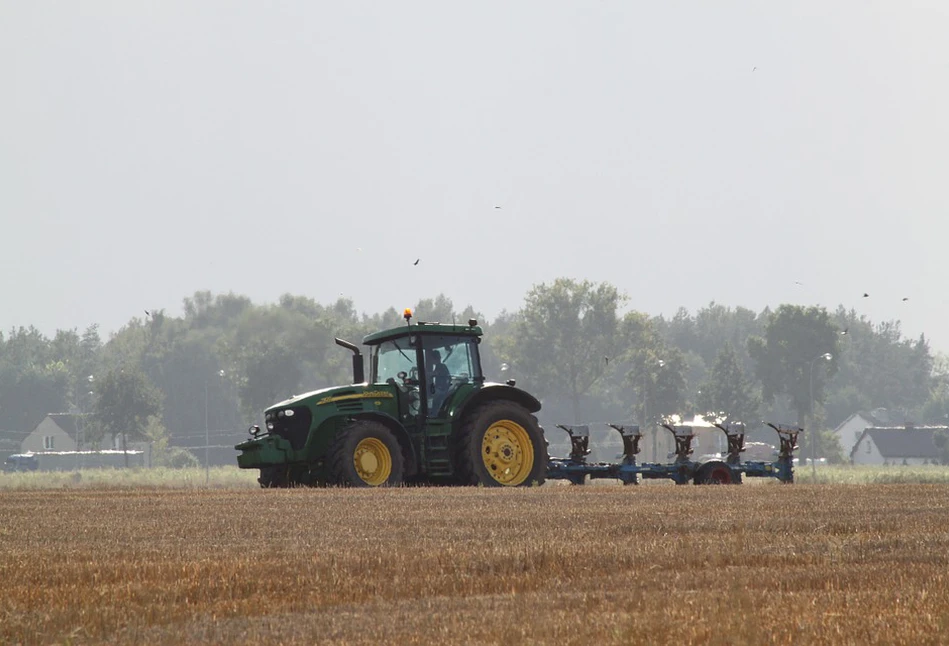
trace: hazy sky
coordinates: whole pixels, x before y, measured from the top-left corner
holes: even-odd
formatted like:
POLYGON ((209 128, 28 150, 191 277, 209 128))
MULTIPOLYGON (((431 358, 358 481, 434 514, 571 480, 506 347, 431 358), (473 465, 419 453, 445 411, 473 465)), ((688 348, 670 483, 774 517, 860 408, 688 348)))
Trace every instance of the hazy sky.
POLYGON ((257 302, 271 302, 287 291, 331 303, 342 293, 367 313, 445 293, 461 308, 470 303, 490 317, 519 307, 531 285, 561 276, 612 282, 630 296, 629 306, 654 315, 716 302, 756 309, 785 302, 851 306, 875 320, 901 319, 906 335, 929 334, 938 350, 949 351, 949 2, 736 2, 235 2, 55 2, 0 0, 0 329, 33 324, 45 332, 97 323, 108 333, 151 307, 180 315, 182 299, 198 290, 244 293, 257 302))

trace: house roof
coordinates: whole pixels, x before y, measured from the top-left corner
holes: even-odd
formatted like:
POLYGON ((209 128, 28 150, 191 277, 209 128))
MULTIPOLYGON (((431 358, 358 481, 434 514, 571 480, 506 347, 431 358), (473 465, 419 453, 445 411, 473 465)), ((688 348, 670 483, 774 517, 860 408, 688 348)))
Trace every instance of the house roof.
POLYGON ((863 433, 851 453, 853 455, 861 441, 867 436, 871 438, 882 456, 886 458, 938 458, 941 454, 933 441, 936 431, 949 432, 949 427, 929 427, 915 428, 893 427, 868 427, 863 433))
POLYGON ((852 420, 858 416, 867 422, 868 426, 887 428, 906 424, 908 420, 904 412, 898 410, 894 410, 883 408, 877 408, 870 411, 859 411, 854 413, 849 416, 834 429, 838 431, 852 420))
POLYGON ((71 437, 75 438, 78 437, 77 419, 81 417, 80 415, 65 413, 52 413, 47 416, 60 428, 71 437))

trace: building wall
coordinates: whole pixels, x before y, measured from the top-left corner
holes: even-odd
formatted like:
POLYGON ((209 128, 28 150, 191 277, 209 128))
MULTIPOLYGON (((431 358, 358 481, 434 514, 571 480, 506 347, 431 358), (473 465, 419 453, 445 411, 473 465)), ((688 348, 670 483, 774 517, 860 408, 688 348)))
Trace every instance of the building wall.
POLYGON ((853 465, 883 465, 885 460, 870 436, 866 435, 856 444, 856 450, 853 454, 853 465))
POLYGON ((50 450, 59 451, 73 451, 77 449, 76 442, 48 416, 21 442, 21 452, 41 452, 50 450), (52 438, 53 446, 49 448, 44 438, 52 438))
POLYGON ((915 466, 929 464, 932 458, 911 457, 905 458, 888 458, 882 455, 869 435, 863 437, 857 445, 857 449, 853 455, 853 465, 875 465, 879 466, 886 465, 902 465, 915 466))
POLYGON ((859 415, 854 415, 834 430, 842 449, 842 454, 845 459, 850 455, 851 451, 864 430, 872 425, 870 422, 859 415))

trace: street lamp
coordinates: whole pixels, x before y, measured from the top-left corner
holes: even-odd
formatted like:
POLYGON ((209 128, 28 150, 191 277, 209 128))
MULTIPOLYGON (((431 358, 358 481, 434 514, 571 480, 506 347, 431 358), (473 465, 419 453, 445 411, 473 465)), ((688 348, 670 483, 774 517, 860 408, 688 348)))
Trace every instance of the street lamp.
MULTIPOLYGON (((82 452, 86 437, 85 429, 86 421, 85 417, 89 413, 88 409, 92 407, 92 403, 94 392, 90 389, 85 397, 81 395, 77 397, 79 411, 79 415, 77 423, 76 452, 77 450, 77 469, 81 471, 84 466, 84 456, 82 452), (83 401, 87 396, 87 406, 83 407, 83 401)), ((88 375, 86 379, 91 389, 95 380, 94 375, 88 375)))
MULTIPOLYGON (((206 481, 206 486, 209 486, 209 395, 208 393, 209 379, 205 379, 205 459, 206 481)), ((225 371, 222 369, 217 372, 217 376, 222 379, 225 375, 225 371)))
MULTIPOLYGON (((648 379, 650 372, 646 369, 647 365, 644 361, 643 388, 643 414, 642 429, 646 430, 648 426, 648 400, 647 396, 648 390, 648 379)), ((652 438, 653 461, 658 461, 658 450, 657 443, 658 429, 653 429, 652 438)), ((664 360, 659 359, 656 364, 661 369, 664 365, 664 360)))
POLYGON ((811 425, 812 427, 811 448, 812 472, 816 483, 816 430, 814 422, 814 406, 815 404, 813 390, 813 383, 814 367, 817 361, 821 359, 829 361, 834 357, 831 353, 824 353, 811 360, 809 371, 809 386, 811 413, 811 425))

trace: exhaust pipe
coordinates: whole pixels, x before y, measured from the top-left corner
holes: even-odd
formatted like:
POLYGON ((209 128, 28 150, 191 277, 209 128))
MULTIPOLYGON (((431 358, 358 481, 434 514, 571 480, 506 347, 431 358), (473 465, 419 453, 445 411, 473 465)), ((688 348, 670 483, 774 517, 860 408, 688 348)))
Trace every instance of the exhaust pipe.
POLYGON ((362 355, 359 348, 353 343, 338 338, 334 338, 336 344, 350 350, 354 353, 353 358, 353 384, 361 384, 365 382, 364 367, 362 355))

